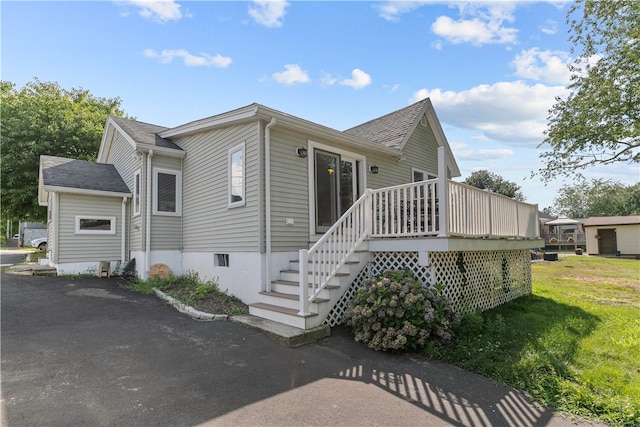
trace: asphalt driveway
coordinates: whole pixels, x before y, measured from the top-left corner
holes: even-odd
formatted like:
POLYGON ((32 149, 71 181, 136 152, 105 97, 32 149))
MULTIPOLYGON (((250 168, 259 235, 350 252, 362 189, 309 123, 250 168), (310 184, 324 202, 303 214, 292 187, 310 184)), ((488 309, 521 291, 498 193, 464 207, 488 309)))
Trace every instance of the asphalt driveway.
POLYGON ((261 333, 229 321, 200 322, 182 315, 156 298, 122 290, 115 278, 71 280, 67 278, 15 276, 2 273, 1 279, 1 413, 2 425, 14 426, 59 425, 77 426, 220 425, 493 425, 575 425, 533 404, 520 393, 454 367, 420 358, 374 352, 360 346, 342 329, 333 329, 332 336, 314 344, 292 349, 281 346, 261 333))

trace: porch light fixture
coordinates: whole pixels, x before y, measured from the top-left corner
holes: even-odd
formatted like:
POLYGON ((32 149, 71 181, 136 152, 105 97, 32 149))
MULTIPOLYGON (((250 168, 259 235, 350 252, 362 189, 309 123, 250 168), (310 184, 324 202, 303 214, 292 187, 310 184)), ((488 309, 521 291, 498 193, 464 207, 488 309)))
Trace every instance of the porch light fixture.
POLYGON ((378 174, 379 170, 378 166, 376 165, 371 165, 370 168, 371 173, 374 174, 378 174))
POLYGON ((296 147, 296 152, 297 156, 302 158, 306 158, 308 153, 307 148, 303 147, 298 147, 297 149, 296 147))

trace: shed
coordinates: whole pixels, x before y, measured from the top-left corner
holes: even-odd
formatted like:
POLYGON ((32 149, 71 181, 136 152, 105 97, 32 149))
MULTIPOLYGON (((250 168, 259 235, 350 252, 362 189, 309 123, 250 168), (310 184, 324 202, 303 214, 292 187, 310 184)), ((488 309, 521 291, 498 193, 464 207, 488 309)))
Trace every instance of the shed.
POLYGON ((612 255, 633 256, 640 257, 640 215, 633 216, 589 217, 584 226, 586 234, 587 253, 591 255, 612 255))

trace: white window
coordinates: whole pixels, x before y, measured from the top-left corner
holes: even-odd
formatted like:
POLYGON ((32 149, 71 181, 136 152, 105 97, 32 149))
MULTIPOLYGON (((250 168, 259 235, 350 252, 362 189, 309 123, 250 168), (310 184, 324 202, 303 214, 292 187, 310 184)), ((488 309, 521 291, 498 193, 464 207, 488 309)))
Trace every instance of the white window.
POLYGON ((437 176, 432 175, 418 169, 412 168, 413 180, 413 182, 420 182, 426 180, 434 179, 438 177, 437 176))
POLYGON ((140 209, 141 201, 140 197, 141 181, 141 173, 139 170, 134 173, 133 196, 133 215, 140 215, 140 209))
POLYGON ((90 216, 86 215, 84 216, 80 215, 75 217, 75 230, 76 234, 116 234, 116 216, 90 216))
POLYGON ((228 203, 228 207, 245 206, 245 145, 243 143, 229 150, 228 157, 228 195, 229 193, 228 203))
POLYGON ((177 216, 181 215, 181 172, 167 169, 154 168, 153 180, 153 214, 158 215, 168 215, 177 216))

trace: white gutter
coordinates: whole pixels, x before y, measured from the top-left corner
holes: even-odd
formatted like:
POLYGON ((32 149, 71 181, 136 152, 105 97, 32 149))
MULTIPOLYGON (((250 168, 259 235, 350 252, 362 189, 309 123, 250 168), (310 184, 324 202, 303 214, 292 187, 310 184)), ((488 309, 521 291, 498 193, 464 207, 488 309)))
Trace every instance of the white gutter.
POLYGON ((151 237, 151 229, 152 193, 151 185, 152 175, 151 166, 153 154, 153 150, 150 150, 146 155, 146 210, 145 243, 145 271, 142 278, 147 280, 150 267, 151 251, 150 253, 151 237))
POLYGON ((122 216, 121 225, 122 234, 121 247, 121 264, 124 265, 126 258, 126 209, 127 197, 122 197, 122 208, 121 212, 122 216))
POLYGON ((271 192, 270 169, 270 145, 271 129, 276 123, 275 117, 272 117, 270 123, 265 128, 265 223, 266 241, 265 245, 266 257, 266 284, 265 288, 268 293, 271 289, 271 192))

